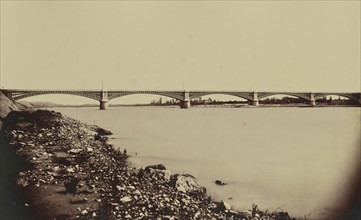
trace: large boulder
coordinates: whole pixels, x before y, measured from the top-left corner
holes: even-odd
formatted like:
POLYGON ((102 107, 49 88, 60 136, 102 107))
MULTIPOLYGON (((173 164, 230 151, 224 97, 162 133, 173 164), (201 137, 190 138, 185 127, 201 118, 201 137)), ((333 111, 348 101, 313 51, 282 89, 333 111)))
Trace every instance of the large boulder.
POLYGON ((173 175, 172 178, 171 184, 180 192, 187 193, 187 194, 204 196, 206 193, 206 188, 199 185, 196 179, 196 178, 191 175, 187 174, 181 174, 183 175, 175 174, 177 175, 173 175))
POLYGON ((283 211, 275 213, 276 217, 276 219, 281 220, 291 220, 290 216, 289 216, 288 212, 281 212, 283 211))
POLYGON ((219 212, 220 211, 230 210, 231 208, 230 204, 229 204, 226 202, 225 202, 222 200, 223 201, 219 202, 216 208, 219 212))
POLYGON ((96 132, 100 135, 102 136, 107 135, 112 135, 113 133, 111 131, 103 129, 104 128, 96 127, 96 132))
POLYGON ((138 173, 138 178, 156 178, 154 179, 169 181, 171 176, 171 172, 165 169, 167 168, 162 164, 158 164, 154 165, 147 166, 143 169, 140 169, 138 173))

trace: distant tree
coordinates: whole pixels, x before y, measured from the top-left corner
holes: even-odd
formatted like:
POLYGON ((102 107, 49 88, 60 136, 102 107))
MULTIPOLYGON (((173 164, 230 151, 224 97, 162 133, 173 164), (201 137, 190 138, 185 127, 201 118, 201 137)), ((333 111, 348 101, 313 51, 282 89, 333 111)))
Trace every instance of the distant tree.
POLYGON ((327 101, 328 104, 332 104, 332 100, 333 102, 332 97, 331 95, 327 101))

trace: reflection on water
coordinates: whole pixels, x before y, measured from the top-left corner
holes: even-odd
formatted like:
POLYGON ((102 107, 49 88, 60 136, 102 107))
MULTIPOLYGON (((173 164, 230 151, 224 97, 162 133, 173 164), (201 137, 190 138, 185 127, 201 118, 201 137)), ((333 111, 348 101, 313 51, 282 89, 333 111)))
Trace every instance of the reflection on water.
POLYGON ((94 123, 112 131, 114 135, 111 141, 116 147, 127 149, 129 155, 133 155, 130 159, 133 165, 138 167, 161 162, 174 173, 190 173, 197 177, 213 197, 227 201, 234 207, 240 209, 249 209, 252 203, 257 203, 261 209, 284 209, 294 216, 303 216, 310 213, 315 218, 327 209, 332 209, 336 202, 342 200, 345 196, 353 168, 359 164, 360 146, 360 108, 193 108, 189 109, 142 107, 135 108, 121 107, 100 111, 95 108, 69 108, 55 109, 67 115, 89 123, 94 123), (229 183, 226 187, 213 184, 216 178, 229 183))

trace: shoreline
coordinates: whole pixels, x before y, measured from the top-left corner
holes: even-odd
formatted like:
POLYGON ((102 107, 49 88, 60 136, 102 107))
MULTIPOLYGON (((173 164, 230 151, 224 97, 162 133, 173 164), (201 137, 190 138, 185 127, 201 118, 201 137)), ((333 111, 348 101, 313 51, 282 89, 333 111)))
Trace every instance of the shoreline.
POLYGON ((29 195, 25 203, 20 206, 37 216, 46 217, 44 219, 62 216, 68 219, 78 218, 97 219, 101 216, 106 219, 118 218, 125 219, 145 219, 161 217, 171 219, 268 219, 291 219, 286 212, 265 213, 255 207, 251 210, 241 212, 233 209, 224 201, 213 201, 211 197, 206 195, 206 189, 198 184, 197 179, 188 174, 172 174, 161 164, 145 167, 145 169, 137 169, 128 165, 126 153, 115 150, 113 146, 109 144, 106 135, 111 133, 96 126, 86 124, 46 109, 30 112, 13 112, 8 115, 5 120, 3 131, 16 154, 20 159, 27 162, 34 169, 25 169, 16 174, 17 190, 29 195), (70 195, 67 191, 65 182, 76 181, 73 179, 79 179, 74 195, 70 195), (44 212, 43 206, 52 211, 44 212))

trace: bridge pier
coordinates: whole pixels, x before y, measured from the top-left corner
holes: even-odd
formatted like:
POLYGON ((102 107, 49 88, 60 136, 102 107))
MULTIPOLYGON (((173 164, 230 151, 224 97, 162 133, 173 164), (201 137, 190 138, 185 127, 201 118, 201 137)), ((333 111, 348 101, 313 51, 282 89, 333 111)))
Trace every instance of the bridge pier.
POLYGON ((252 106, 256 106, 255 107, 259 106, 259 100, 257 99, 253 99, 255 100, 248 100, 248 104, 252 106))
POLYGON ((190 100, 184 100, 180 102, 180 107, 186 109, 190 108, 191 106, 190 100))
POLYGON ((310 106, 315 107, 316 105, 316 99, 315 101, 314 93, 310 93, 310 101, 309 102, 310 106))
POLYGON ((315 107, 316 106, 316 102, 315 99, 309 101, 310 106, 315 107))
POLYGON ((259 101, 257 98, 256 100, 252 100, 251 103, 251 105, 255 106, 259 106, 259 101))
POLYGON ((190 108, 191 107, 190 98, 189 92, 184 91, 183 94, 183 100, 180 101, 180 107, 186 109, 190 108))
POLYGON ((106 110, 104 109, 108 108, 109 105, 108 104, 109 99, 108 98, 108 92, 103 90, 101 92, 101 100, 98 102, 100 103, 99 108, 101 110, 106 110))
POLYGON ((100 110, 106 110, 104 109, 108 108, 109 104, 108 106, 108 101, 106 100, 102 100, 104 101, 99 101, 100 104, 99 107, 100 110))
POLYGON ((253 92, 253 100, 250 101, 250 104, 254 106, 259 106, 259 102, 258 93, 257 92, 253 92))

